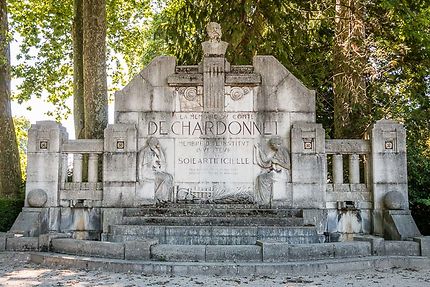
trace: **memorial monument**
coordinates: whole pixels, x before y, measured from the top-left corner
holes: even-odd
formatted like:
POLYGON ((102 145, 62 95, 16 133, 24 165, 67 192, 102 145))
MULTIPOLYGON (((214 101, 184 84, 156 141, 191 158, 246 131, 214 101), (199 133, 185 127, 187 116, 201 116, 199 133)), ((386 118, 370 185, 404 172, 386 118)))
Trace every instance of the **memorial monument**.
MULTIPOLYGON (((40 238, 36 249, 43 249, 46 240, 56 237, 117 242, 129 243, 149 238, 163 244, 179 244, 200 246, 253 244, 268 239, 286 243, 316 243, 351 240, 355 236, 374 235, 388 239, 404 240, 420 235, 409 211, 406 160, 406 137, 403 125, 390 120, 378 120, 368 131, 365 139, 327 139, 322 125, 316 123, 315 92, 306 87, 272 56, 254 56, 252 65, 234 66, 224 58, 229 43, 223 42, 220 24, 210 22, 207 26, 208 40, 202 43, 203 57, 199 64, 191 66, 179 66, 174 57, 161 56, 156 58, 115 95, 115 121, 106 128, 103 140, 70 140, 66 131, 60 124, 50 121, 36 122, 29 132, 27 180, 25 206, 10 232, 6 243, 17 247, 22 238, 40 238)), ((27 244, 37 244, 28 239, 27 244)))

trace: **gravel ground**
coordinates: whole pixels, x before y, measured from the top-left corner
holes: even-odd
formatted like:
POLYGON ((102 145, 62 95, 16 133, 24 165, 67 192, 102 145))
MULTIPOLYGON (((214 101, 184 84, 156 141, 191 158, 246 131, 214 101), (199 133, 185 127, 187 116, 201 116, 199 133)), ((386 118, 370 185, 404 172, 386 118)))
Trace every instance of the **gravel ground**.
POLYGON ((428 270, 392 269, 352 272, 338 274, 328 273, 321 273, 305 276, 276 276, 244 277, 240 278, 195 276, 190 277, 148 276, 137 274, 127 274, 96 271, 89 271, 73 269, 62 269, 37 265, 28 261, 29 253, 0 252, 0 286, 121 286, 125 287, 140 286, 244 286, 266 287, 273 286, 295 287, 300 286, 328 286, 332 287, 359 286, 400 286, 404 287, 411 286, 423 287, 430 286, 430 265, 428 270))

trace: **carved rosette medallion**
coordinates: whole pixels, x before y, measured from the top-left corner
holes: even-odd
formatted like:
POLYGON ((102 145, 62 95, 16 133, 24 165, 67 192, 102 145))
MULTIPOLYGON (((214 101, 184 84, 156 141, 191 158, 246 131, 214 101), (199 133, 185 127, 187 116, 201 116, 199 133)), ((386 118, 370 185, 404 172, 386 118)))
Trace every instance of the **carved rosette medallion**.
POLYGON ((179 96, 184 98, 189 101, 197 101, 199 96, 199 92, 197 87, 181 87, 177 89, 179 96))
POLYGON ((233 101, 238 101, 242 99, 244 95, 248 94, 250 92, 250 88, 248 87, 232 87, 230 91, 230 96, 233 101))

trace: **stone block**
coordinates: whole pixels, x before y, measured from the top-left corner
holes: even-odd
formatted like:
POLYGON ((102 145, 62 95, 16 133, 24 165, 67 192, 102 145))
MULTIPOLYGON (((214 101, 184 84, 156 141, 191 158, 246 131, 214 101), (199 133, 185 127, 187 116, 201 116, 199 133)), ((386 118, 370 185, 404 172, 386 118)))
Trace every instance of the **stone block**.
POLYGON ((327 210, 321 209, 303 209, 303 218, 304 220, 303 225, 306 226, 315 226, 316 229, 318 234, 322 234, 326 229, 327 223, 327 210))
POLYGON ((119 111, 115 113, 115 117, 114 121, 115 123, 126 124, 134 124, 138 123, 139 115, 139 113, 137 112, 121 112, 119 111))
POLYGON ((353 239, 355 241, 362 241, 369 242, 371 247, 371 254, 375 256, 381 256, 385 255, 385 243, 384 238, 371 235, 355 235, 353 239))
POLYGON ((3 251, 7 250, 6 249, 6 233, 2 232, 0 232, 0 252, 3 251))
POLYGON ((6 250, 9 251, 37 251, 39 247, 38 238, 39 237, 10 237, 6 239, 6 250))
POLYGON ((63 232, 86 231, 86 232, 90 231, 101 232, 101 212, 100 208, 61 208, 61 217, 60 230, 63 232))
POLYGON ((175 73, 176 62, 176 58, 171 56, 158 56, 151 61, 146 67, 146 68, 141 71, 139 75, 144 79, 148 81, 152 86, 156 87, 167 86, 167 78, 171 75, 175 73))
POLYGON ((293 208, 304 208, 317 209, 321 209, 325 208, 325 194, 323 184, 293 183, 293 208))
POLYGON ((292 154, 292 179, 293 183, 321 184, 324 183, 323 177, 327 176, 323 174, 326 169, 325 165, 327 161, 325 155, 321 154, 304 154, 298 153, 296 154, 292 154))
POLYGON ((261 246, 262 250, 262 261, 265 262, 284 262, 288 261, 289 255, 289 244, 282 242, 275 242, 268 240, 257 240, 257 245, 261 246))
POLYGON ((316 116, 315 112, 294 112, 290 113, 290 123, 293 125, 297 123, 304 122, 315 122, 316 118, 316 116))
POLYGON ((46 234, 39 235, 39 250, 43 252, 47 252, 51 250, 51 243, 53 239, 58 238, 67 238, 71 236, 69 234, 61 233, 48 233, 46 234))
POLYGON ((132 207, 140 203, 135 199, 136 189, 136 182, 104 182, 103 195, 103 201, 102 203, 103 207, 132 207))
POLYGON ((133 124, 111 124, 105 129, 104 134, 104 151, 114 153, 128 153, 137 152, 137 131, 136 126, 133 122, 133 124))
POLYGON ((409 210, 392 210, 388 211, 385 211, 383 216, 384 228, 384 239, 401 240, 416 237, 421 235, 409 210))
POLYGON ((119 153, 105 152, 103 158, 104 162, 103 167, 103 180, 109 182, 136 182, 137 178, 137 169, 136 165, 137 161, 137 152, 123 152, 119 153))
POLYGON ((40 217, 42 209, 23 209, 18 216, 14 223, 9 232, 12 234, 15 234, 30 237, 39 236, 41 230, 40 217))
POLYGON ((359 257, 371 256, 372 255, 371 248, 371 243, 367 242, 362 242, 355 241, 351 242, 343 242, 333 243, 334 247, 334 254, 336 258, 340 258, 359 257))
POLYGON ((278 100, 279 106, 279 110, 284 110, 294 112, 304 112, 311 113, 315 112, 315 91, 307 89, 299 80, 290 74, 291 76, 286 77, 277 87, 278 100))
POLYGON ((310 244, 294 245, 290 245, 289 250, 289 261, 301 261, 312 260, 325 259, 334 258, 335 254, 334 248, 334 244, 330 243, 322 243, 318 244, 310 244))
POLYGON ((147 80, 143 79, 140 75, 136 75, 122 90, 115 93, 115 107, 114 109, 116 114, 119 112, 146 112, 151 110, 151 106, 148 104, 149 100, 152 96, 153 86, 147 80))
POLYGON ((390 256, 420 256, 420 246, 418 242, 410 241, 385 241, 385 255, 390 256))
POLYGON ((108 233, 109 231, 109 226, 119 224, 121 224, 123 219, 123 214, 124 210, 121 208, 103 208, 102 211, 102 229, 103 233, 108 233))
POLYGON ((170 87, 161 86, 154 86, 153 89, 152 100, 151 98, 152 111, 159 111, 163 112, 164 111, 173 112, 175 111, 174 100, 173 102, 174 96, 174 88, 170 87))
POLYGON ((54 252, 70 254, 78 255, 83 256, 89 256, 109 258, 120 259, 124 259, 124 245, 121 243, 108 242, 94 241, 84 240, 68 239, 58 238, 52 240, 52 248, 54 252))
POLYGON ((59 172, 61 165, 60 165, 62 157, 59 153, 44 153, 40 152, 38 153, 28 153, 27 158, 28 162, 27 175, 27 181, 34 182, 58 182, 59 178, 59 172))
POLYGON ((261 247, 256 245, 206 245, 206 261, 211 262, 237 262, 241 261, 252 262, 258 262, 262 261, 262 254, 261 247))
POLYGON ((158 261, 188 261, 192 262, 205 261, 205 251, 206 245, 153 245, 151 248, 151 259, 158 261))
POLYGON ((414 237, 413 239, 414 241, 419 243, 420 245, 420 254, 421 256, 430 257, 430 236, 423 236, 419 237, 414 237))
POLYGON ((37 121, 36 124, 32 124, 28 132, 28 147, 27 152, 30 153, 38 152, 49 153, 54 153, 59 152, 64 141, 68 140, 68 135, 65 128, 60 124, 54 121, 37 121))
POLYGON ((124 254, 126 260, 150 260, 151 254, 151 247, 159 243, 157 239, 143 238, 138 241, 128 241, 124 242, 125 254, 125 256, 124 254))

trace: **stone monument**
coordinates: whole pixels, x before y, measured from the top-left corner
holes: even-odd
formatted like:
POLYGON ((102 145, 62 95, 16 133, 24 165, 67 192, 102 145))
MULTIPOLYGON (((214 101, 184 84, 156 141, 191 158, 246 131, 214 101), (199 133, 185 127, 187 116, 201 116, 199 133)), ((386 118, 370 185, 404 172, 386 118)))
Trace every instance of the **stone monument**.
POLYGON ((252 65, 232 66, 224 57, 229 44, 222 41, 220 24, 210 22, 207 26, 208 40, 202 43, 204 57, 198 65, 178 66, 174 57, 158 56, 122 89, 115 94, 115 122, 106 128, 104 140, 69 140, 67 133, 61 125, 53 122, 38 122, 31 127, 29 134, 27 180, 25 206, 10 233, 31 236, 59 233, 75 238, 92 239, 108 239, 112 226, 126 222, 125 216, 160 206, 191 209, 195 206, 221 206, 230 210, 251 210, 257 215, 262 209, 273 213, 290 211, 302 215, 302 226, 313 226, 318 234, 329 240, 347 240, 358 234, 373 234, 393 239, 406 239, 420 234, 409 212, 407 188, 405 131, 402 125, 388 120, 377 121, 369 130, 366 138, 361 140, 343 139, 336 140, 326 139, 324 129, 315 120, 315 92, 307 88, 272 56, 254 56, 252 65), (83 157, 88 157, 88 172, 83 172, 83 157), (100 179, 98 169, 104 171, 100 179))

